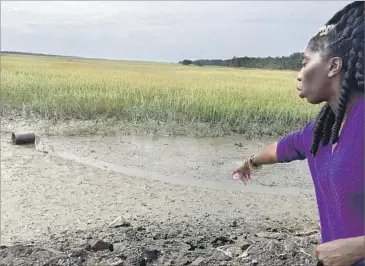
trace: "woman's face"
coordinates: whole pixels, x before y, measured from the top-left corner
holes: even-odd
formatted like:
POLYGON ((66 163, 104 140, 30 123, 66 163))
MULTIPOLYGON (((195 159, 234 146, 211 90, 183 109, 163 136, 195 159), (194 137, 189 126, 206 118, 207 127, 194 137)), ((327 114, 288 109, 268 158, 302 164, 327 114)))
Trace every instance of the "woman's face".
POLYGON ((338 72, 333 72, 335 66, 333 64, 333 59, 326 59, 318 52, 314 52, 307 48, 305 51, 302 66, 297 78, 297 88, 299 92, 298 96, 301 98, 306 98, 309 103, 314 104, 318 104, 325 101, 329 101, 336 95, 336 90, 339 91, 340 84, 337 79, 333 79, 334 75, 338 72))

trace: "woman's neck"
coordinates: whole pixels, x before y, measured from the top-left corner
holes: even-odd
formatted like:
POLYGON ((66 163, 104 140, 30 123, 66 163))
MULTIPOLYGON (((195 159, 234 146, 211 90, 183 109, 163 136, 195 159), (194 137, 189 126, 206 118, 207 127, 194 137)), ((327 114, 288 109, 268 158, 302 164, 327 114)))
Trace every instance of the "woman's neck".
MULTIPOLYGON (((357 93, 352 93, 349 97, 346 108, 344 120, 345 120, 349 112, 353 106, 359 99, 364 97, 364 94, 359 92, 355 92, 357 93)), ((339 101, 339 97, 334 101, 329 101, 328 103, 330 107, 335 114, 337 114, 338 105, 339 101)))

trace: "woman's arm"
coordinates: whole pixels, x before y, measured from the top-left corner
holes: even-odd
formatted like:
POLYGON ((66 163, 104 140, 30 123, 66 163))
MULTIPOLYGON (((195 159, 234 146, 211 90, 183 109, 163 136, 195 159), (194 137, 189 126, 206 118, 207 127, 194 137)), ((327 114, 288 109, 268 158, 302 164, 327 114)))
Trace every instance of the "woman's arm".
POLYGON ((268 164, 274 164, 278 162, 277 159, 277 145, 278 143, 277 142, 268 146, 261 152, 254 155, 251 160, 252 164, 256 167, 268 164))
POLYGON ((311 139, 311 135, 312 122, 309 122, 303 130, 294 133, 282 138, 281 140, 266 147, 263 151, 256 154, 246 159, 241 166, 235 169, 232 174, 233 179, 242 181, 245 183, 251 179, 251 173, 256 170, 260 169, 263 165, 270 164, 290 162, 296 160, 305 160, 308 148, 308 144, 311 139))
POLYGON ((289 162, 296 160, 303 160, 307 158, 307 150, 309 150, 307 146, 311 138, 311 131, 313 122, 309 122, 304 129, 293 133, 283 138, 277 142, 272 144, 268 146, 261 152, 254 155, 251 159, 251 163, 256 167, 268 164, 282 163, 289 162))

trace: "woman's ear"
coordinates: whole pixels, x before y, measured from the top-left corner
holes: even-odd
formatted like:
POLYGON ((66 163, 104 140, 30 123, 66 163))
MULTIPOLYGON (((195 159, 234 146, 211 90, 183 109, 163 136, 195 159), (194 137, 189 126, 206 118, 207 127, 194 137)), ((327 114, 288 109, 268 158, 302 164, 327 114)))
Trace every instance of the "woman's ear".
POLYGON ((330 64, 329 68, 328 77, 331 78, 335 76, 339 73, 341 72, 342 68, 342 58, 338 57, 334 57, 330 60, 330 64))

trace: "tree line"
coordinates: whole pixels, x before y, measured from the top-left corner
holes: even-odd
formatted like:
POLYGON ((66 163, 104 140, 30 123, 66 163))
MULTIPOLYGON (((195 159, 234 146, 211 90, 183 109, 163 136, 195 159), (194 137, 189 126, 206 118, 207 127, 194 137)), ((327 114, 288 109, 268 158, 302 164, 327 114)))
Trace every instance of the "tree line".
POLYGON ((223 59, 208 59, 190 60, 186 59, 179 62, 179 64, 186 65, 209 66, 233 67, 254 68, 265 69, 288 70, 300 70, 303 57, 303 53, 296 52, 289 56, 275 57, 267 57, 263 58, 253 57, 234 57, 231 59, 221 60, 223 59))

